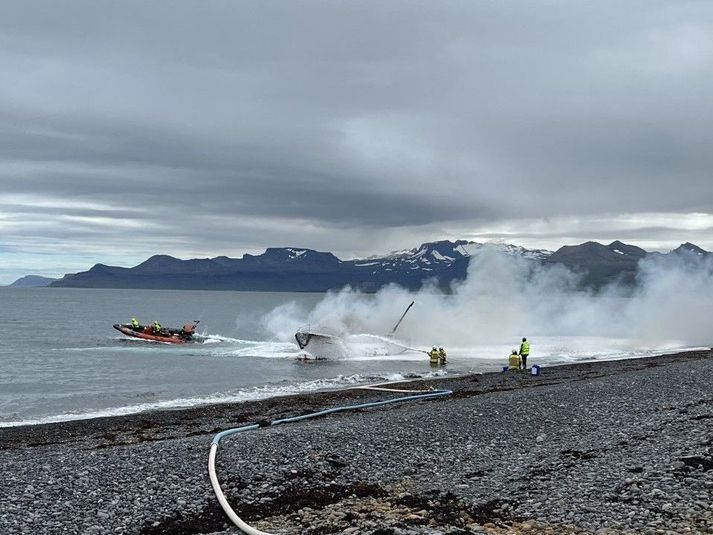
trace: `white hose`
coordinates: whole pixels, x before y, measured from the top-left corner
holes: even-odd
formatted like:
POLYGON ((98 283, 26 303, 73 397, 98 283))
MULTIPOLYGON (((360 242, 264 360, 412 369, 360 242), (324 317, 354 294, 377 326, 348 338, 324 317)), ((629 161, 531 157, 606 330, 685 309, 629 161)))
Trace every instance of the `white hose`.
MULTIPOLYGON (((383 388, 382 386, 395 383, 381 383, 376 385, 357 387, 365 389, 403 393, 416 394, 383 401, 363 403, 357 405, 337 407, 305 415, 280 419, 270 422, 268 426, 272 426, 296 422, 316 417, 334 413, 371 407, 383 406, 388 404, 414 400, 422 400, 451 395, 451 390, 407 390, 383 388)), ((261 531, 246 524, 235 512, 227 501, 218 481, 215 468, 215 461, 219 442, 225 437, 238 433, 259 428, 261 424, 252 424, 224 431, 215 436, 211 445, 208 463, 208 469, 211 484, 221 506, 232 522, 247 535, 274 535, 270 533, 261 531)))
POLYGON ((261 531, 248 525, 236 514, 227 501, 223 493, 217 478, 215 467, 215 461, 218 445, 213 443, 210 450, 208 466, 210 480, 216 496, 221 506, 233 523, 247 535, 274 535, 269 533, 261 531))

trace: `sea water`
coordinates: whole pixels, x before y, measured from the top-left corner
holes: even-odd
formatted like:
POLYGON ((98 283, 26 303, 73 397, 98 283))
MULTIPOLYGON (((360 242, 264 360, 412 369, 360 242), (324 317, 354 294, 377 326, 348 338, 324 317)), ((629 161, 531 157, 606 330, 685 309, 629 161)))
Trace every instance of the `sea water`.
MULTIPOLYGON (((252 400, 287 394, 337 388, 371 382, 500 370, 513 345, 499 344, 447 348, 450 362, 446 368, 432 368, 419 347, 408 349, 410 342, 385 337, 391 326, 384 326, 383 333, 353 333, 346 337, 345 350, 329 360, 302 360, 296 343, 288 337, 279 338, 269 332, 262 321, 267 313, 290 302, 299 310, 309 311, 323 299, 324 294, 256 292, 86 289, 24 289, 0 288, 0 427, 134 413, 152 409, 186 407, 211 403, 252 400), (200 319, 196 343, 173 345, 128 338, 112 328, 113 323, 127 323, 136 316, 142 324, 158 320, 164 326, 176 327, 200 319)), ((610 338, 530 336, 533 350, 528 363, 546 366, 574 362, 650 355, 684 348, 676 343, 654 348, 632 348, 630 341, 610 338)))

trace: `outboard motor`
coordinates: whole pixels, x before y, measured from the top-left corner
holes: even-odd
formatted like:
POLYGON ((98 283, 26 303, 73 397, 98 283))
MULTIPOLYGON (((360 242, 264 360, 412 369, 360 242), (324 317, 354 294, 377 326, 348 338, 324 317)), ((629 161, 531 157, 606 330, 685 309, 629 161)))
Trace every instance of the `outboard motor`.
POLYGON ((196 324, 186 324, 182 327, 181 332, 181 337, 186 338, 191 338, 192 336, 195 332, 196 328, 196 324))

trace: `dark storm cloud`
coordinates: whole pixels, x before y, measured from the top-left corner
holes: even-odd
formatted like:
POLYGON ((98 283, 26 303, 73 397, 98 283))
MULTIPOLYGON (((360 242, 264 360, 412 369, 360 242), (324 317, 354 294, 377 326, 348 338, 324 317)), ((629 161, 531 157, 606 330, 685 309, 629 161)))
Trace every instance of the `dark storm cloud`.
MULTIPOLYGON (((607 214, 713 213, 713 106, 713 5, 703 2, 190 2, 72 2, 5 2, 0 5, 0 183, 0 244, 15 250, 84 250, 120 254, 127 231, 139 234, 133 250, 188 255, 232 254, 274 245, 296 245, 361 254, 469 232, 518 238, 518 232, 499 233, 485 227, 538 218, 578 218, 578 229, 519 233, 524 238, 604 235, 595 221, 607 214)), ((623 236, 668 240, 677 229, 642 220, 639 230, 621 226, 623 236)))

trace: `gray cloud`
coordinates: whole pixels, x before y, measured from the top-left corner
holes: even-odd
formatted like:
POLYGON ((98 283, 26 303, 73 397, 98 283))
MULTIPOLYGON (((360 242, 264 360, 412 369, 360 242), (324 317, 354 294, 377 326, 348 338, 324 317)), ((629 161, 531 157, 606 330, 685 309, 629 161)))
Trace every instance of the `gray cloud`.
MULTIPOLYGON (((288 244, 332 250, 346 257, 412 245, 423 239, 477 235, 499 237, 489 226, 543 218, 577 218, 578 227, 560 237, 601 236, 667 243, 679 229, 643 220, 638 230, 622 227, 620 237, 598 223, 609 214, 713 213, 713 128, 713 37, 713 5, 703 2, 438 2, 171 2, 11 2, 0 4, 0 189, 0 245, 3 251, 32 253, 58 247, 70 255, 91 251, 121 258, 126 231, 140 235, 127 258, 159 251, 179 256, 229 254, 288 244)), ((528 244, 558 238, 523 227, 501 235, 528 244)))

